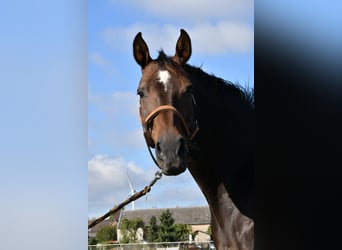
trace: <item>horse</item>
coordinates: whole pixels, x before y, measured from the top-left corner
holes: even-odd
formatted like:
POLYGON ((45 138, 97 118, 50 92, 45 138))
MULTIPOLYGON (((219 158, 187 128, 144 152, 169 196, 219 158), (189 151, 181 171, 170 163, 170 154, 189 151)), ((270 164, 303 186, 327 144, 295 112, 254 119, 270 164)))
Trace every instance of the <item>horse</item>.
POLYGON ((181 29, 174 56, 167 56, 162 49, 156 59, 151 58, 148 47, 142 36, 141 32, 137 33, 133 41, 133 51, 134 59, 141 68, 142 75, 137 90, 140 100, 139 113, 145 140, 152 158, 164 175, 178 175, 188 169, 204 195, 209 205, 211 216, 211 226, 214 243, 217 249, 252 249, 254 245, 254 174, 255 138, 254 90, 247 89, 205 72, 200 68, 187 64, 192 52, 191 39, 185 30, 181 29))

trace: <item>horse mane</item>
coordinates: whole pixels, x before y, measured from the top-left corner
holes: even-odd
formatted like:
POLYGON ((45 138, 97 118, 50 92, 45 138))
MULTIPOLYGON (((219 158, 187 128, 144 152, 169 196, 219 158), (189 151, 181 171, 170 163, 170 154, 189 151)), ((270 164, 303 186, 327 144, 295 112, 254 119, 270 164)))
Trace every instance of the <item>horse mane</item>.
POLYGON ((212 74, 209 74, 202 70, 201 67, 195 67, 188 64, 186 66, 186 70, 191 76, 195 83, 199 81, 198 87, 201 88, 201 92, 205 93, 209 99, 209 102, 219 103, 225 107, 231 106, 232 101, 239 104, 243 106, 247 109, 254 110, 254 89, 247 87, 242 87, 241 85, 235 84, 230 81, 225 80, 216 76, 212 74))
MULTIPOLYGON (((245 87, 245 88, 239 85, 215 76, 215 75, 204 72, 200 67, 196 67, 186 64, 185 66, 185 70, 193 81, 193 82, 197 83, 200 78, 200 87, 204 93, 208 94, 208 97, 213 99, 211 100, 215 102, 220 98, 225 106, 229 105, 227 97, 233 97, 233 99, 240 100, 239 102, 244 105, 254 110, 254 88, 245 87)), ((174 62, 171 57, 169 57, 165 54, 163 50, 160 49, 158 57, 156 60, 161 68, 165 68, 166 64, 170 64, 174 67, 179 68, 179 65, 174 62)))

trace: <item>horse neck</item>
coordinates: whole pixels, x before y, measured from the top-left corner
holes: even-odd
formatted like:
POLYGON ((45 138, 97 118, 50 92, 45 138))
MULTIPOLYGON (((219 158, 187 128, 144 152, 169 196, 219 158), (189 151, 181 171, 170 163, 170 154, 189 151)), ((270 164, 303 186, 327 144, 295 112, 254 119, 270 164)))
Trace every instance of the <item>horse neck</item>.
POLYGON ((253 185, 254 172, 253 171, 255 138, 254 129, 254 114, 251 107, 234 92, 228 92, 224 85, 217 85, 218 78, 209 75, 199 69, 189 66, 187 71, 192 78, 194 86, 194 94, 197 104, 197 108, 196 113, 200 129, 199 133, 194 142, 195 147, 190 147, 190 157, 189 170, 205 195, 209 204, 215 205, 214 203, 218 201, 218 188, 223 185, 229 196, 240 210, 245 210, 247 200, 253 185), (224 90, 225 95, 221 94, 224 90))
POLYGON ((184 68, 190 76, 193 83, 194 97, 196 102, 195 115, 198 122, 200 130, 198 139, 201 138, 201 141, 197 141, 198 145, 202 143, 201 147, 205 147, 209 144, 209 149, 217 145, 221 145, 223 150, 228 150, 225 156, 230 152, 237 156, 242 152, 245 156, 251 153, 254 149, 255 133, 254 129, 255 123, 255 118, 253 108, 245 98, 240 89, 230 83, 227 83, 221 79, 207 73, 198 68, 188 65, 184 68))

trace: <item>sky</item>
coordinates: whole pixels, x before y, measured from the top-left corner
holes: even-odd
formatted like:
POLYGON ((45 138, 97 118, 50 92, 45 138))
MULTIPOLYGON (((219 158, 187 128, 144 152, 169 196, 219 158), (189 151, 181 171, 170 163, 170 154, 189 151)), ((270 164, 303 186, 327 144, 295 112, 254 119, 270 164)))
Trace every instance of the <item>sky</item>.
POLYGON ((1 2, 0 7, 0 129, 0 179, 1 249, 66 249, 85 249, 87 245, 87 113, 87 12, 86 3, 82 0, 72 0, 50 1, 40 0, 28 1, 13 0, 1 2))
MULTIPOLYGON (((149 47, 151 57, 155 59, 160 48, 168 55, 174 55, 176 42, 183 27, 192 39, 192 55, 188 63, 200 67, 207 72, 245 87, 254 88, 254 1, 192 0, 161 1, 153 0, 139 1, 131 0, 125 1, 117 0, 93 1, 88 1, 88 218, 101 216, 115 205, 126 199, 131 191, 128 180, 129 177, 135 190, 140 190, 152 180, 157 169, 148 152, 138 115, 138 98, 136 91, 141 75, 141 70, 134 60, 132 52, 132 42, 137 32, 142 32, 143 37, 149 47)), ((206 200, 188 171, 178 176, 165 176, 154 185, 151 192, 134 203, 135 209, 207 205, 206 200)), ((132 209, 132 205, 128 205, 125 209, 132 209)))
MULTIPOLYGON (((180 6, 177 0, 160 7, 160 1, 137 1, 29 0, 1 1, 0 8, 0 180, 1 249, 70 249, 85 249, 87 245, 87 218, 105 212, 129 193, 126 170, 130 176, 134 186, 137 190, 149 183, 157 168, 151 160, 144 144, 137 114, 137 97, 134 93, 140 77, 140 70, 132 58, 131 45, 135 33, 141 31, 154 57, 162 46, 167 54, 173 54, 180 27, 186 29, 193 41, 193 54, 189 62, 230 81, 253 85, 253 39, 246 44, 243 38, 253 31, 253 3, 242 1, 184 1, 180 6), (195 2, 197 8, 188 8, 195 2), (129 96, 133 102, 125 101, 129 96)), ((318 66, 340 71, 342 54, 341 1, 279 1, 255 1, 255 39, 271 45, 276 37, 298 46, 298 57, 304 56, 302 51, 312 54, 318 66), (262 38, 256 39, 267 28, 267 33, 262 38)), ((147 197, 136 203, 136 207, 189 206, 205 202, 189 173, 174 177, 163 177, 153 188, 147 197)))

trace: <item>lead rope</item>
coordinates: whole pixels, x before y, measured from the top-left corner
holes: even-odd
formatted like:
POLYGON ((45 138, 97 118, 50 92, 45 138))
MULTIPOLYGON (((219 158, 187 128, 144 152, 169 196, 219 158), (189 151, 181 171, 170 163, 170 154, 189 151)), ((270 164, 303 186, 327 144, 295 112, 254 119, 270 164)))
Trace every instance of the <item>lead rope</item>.
POLYGON ((88 229, 89 229, 103 221, 108 217, 116 212, 128 204, 147 194, 149 192, 150 192, 152 186, 162 177, 162 173, 161 171, 157 171, 154 178, 149 185, 144 187, 145 188, 140 191, 135 193, 131 196, 122 202, 118 205, 114 206, 110 211, 96 219, 95 220, 88 223, 88 229))

